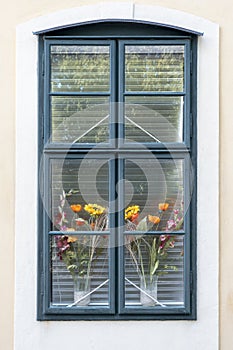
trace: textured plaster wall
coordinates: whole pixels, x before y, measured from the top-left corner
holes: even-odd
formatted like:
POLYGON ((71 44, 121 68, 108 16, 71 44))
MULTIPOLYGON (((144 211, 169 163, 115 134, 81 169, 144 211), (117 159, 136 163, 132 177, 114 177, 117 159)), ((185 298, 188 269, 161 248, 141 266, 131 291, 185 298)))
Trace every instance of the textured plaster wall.
MULTIPOLYGON (((0 211, 1 215, 0 289, 0 339, 1 349, 12 350, 13 346, 14 274, 14 190, 15 183, 14 174, 15 151, 14 153, 15 140, 14 136, 15 130, 15 29, 16 25, 32 18, 62 9, 71 7, 96 3, 96 1, 52 0, 19 0, 1 1, 0 26, 0 40, 1 44, 0 67, 1 82, 0 87, 0 94, 1 108, 0 112, 1 122, 1 147, 0 151, 1 163, 0 177, 1 183, 0 211)), ((233 71, 232 63, 233 47, 232 35, 233 27, 232 17, 233 7, 233 2, 229 0, 216 1, 208 0, 196 0, 192 1, 182 0, 142 0, 135 3, 158 5, 184 11, 210 20, 220 24, 220 310, 220 338, 221 350, 227 350, 233 347, 233 336, 232 332, 233 316, 233 278, 232 273, 233 269, 232 248, 233 241, 232 228, 232 207, 233 189, 232 185, 233 169, 233 160, 232 153, 233 145, 232 102, 233 81, 232 77, 233 71)), ((24 206, 24 199, 21 197, 21 205, 24 206)), ((22 333, 22 337, 31 336, 22 333)), ((208 260, 205 267, 208 268, 208 260)), ((46 337, 46 333, 41 335, 46 337)))

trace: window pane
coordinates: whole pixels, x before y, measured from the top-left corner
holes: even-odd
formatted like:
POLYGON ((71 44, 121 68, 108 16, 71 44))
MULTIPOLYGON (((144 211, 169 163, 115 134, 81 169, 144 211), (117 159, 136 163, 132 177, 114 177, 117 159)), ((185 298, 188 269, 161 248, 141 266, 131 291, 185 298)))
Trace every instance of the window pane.
POLYGON ((128 231, 171 231, 183 229, 183 190, 184 186, 183 179, 183 161, 179 159, 134 159, 125 161, 125 229, 128 231))
POLYGON ((109 91, 110 82, 110 53, 109 46, 103 46, 67 45, 61 46, 53 45, 51 48, 51 91, 56 92, 98 92, 109 91))
POLYGON ((146 142, 182 142, 183 138, 183 97, 169 97, 161 96, 157 97, 143 96, 145 97, 137 96, 126 97, 125 102, 125 137, 127 142, 137 142, 141 143, 146 142))
POLYGON ((125 48, 125 91, 143 91, 154 92, 166 91, 181 92, 184 88, 184 46, 166 45, 150 45, 146 46, 138 45, 127 45, 125 48))
POLYGON ((52 283, 51 290, 51 306, 62 306, 85 307, 97 305, 108 305, 109 301, 108 297, 109 293, 108 289, 109 269, 108 240, 108 236, 92 235, 70 235, 67 231, 67 235, 62 235, 52 236, 50 240, 51 254, 51 279, 52 283))
POLYGON ((146 307, 167 306, 183 305, 184 301, 184 273, 183 250, 183 237, 179 236, 161 235, 162 236, 154 235, 138 236, 126 235, 125 240, 125 304, 129 306, 132 305, 146 307))
POLYGON ((52 212, 53 230, 68 231, 105 231, 109 229, 108 210, 108 200, 109 196, 108 185, 108 163, 106 160, 86 159, 66 159, 64 160, 53 160, 52 165, 52 212))
POLYGON ((109 99, 105 97, 71 97, 57 96, 51 98, 52 139, 52 142, 73 143, 95 143, 106 142, 109 137, 109 99))

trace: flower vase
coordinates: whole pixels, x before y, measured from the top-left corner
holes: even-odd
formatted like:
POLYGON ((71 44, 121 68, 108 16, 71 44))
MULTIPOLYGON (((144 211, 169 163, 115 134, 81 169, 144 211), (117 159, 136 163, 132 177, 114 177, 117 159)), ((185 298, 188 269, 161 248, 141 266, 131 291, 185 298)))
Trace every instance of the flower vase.
POLYGON ((140 295, 140 301, 142 306, 151 307, 149 306, 154 306, 158 303, 156 303, 157 299, 157 290, 158 276, 156 275, 141 275, 140 278, 140 290, 141 288, 140 295))
POLYGON ((76 303, 76 306, 85 306, 89 304, 90 302, 90 294, 88 295, 86 294, 90 293, 90 277, 88 276, 75 276, 74 281, 74 303, 76 303), (87 295, 86 297, 84 296, 87 295))

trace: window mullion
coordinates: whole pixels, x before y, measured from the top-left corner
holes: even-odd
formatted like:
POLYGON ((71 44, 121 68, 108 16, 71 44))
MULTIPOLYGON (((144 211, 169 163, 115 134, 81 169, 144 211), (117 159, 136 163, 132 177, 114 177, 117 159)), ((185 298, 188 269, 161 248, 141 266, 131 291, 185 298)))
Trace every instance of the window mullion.
POLYGON ((118 226, 117 224, 118 232, 117 246, 118 252, 118 311, 120 315, 124 309, 125 299, 125 285, 124 278, 125 274, 124 269, 124 213, 125 209, 124 198, 125 186, 124 177, 125 179, 124 172, 124 158, 120 156, 118 158, 118 181, 117 185, 118 189, 118 226))

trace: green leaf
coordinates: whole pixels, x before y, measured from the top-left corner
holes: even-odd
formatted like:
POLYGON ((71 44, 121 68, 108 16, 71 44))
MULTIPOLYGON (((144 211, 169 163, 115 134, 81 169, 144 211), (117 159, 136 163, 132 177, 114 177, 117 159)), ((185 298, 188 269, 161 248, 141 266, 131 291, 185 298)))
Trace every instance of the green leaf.
POLYGON ((77 270, 78 266, 77 268, 77 265, 74 264, 72 265, 67 266, 67 269, 71 272, 75 272, 73 271, 77 270))
POLYGON ((180 230, 181 226, 182 228, 183 222, 183 217, 179 222, 175 228, 176 231, 180 230))
POLYGON ((159 260, 157 260, 155 264, 154 268, 152 272, 152 275, 154 275, 154 274, 158 268, 159 266, 159 260))

